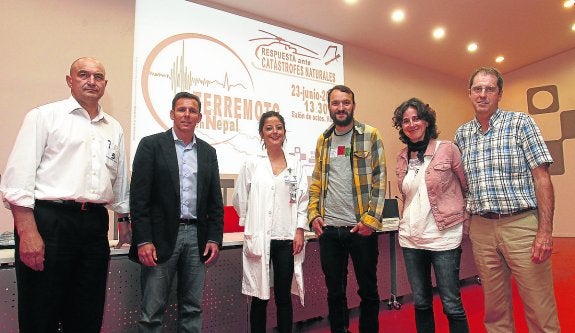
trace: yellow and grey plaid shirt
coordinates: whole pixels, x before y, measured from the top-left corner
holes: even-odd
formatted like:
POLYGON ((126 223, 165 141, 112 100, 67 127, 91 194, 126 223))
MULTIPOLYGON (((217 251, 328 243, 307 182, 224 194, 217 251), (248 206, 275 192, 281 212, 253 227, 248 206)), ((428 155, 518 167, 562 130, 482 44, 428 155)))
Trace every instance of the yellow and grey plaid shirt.
MULTIPOLYGON (((377 129, 354 120, 354 127, 351 145, 351 161, 353 176, 353 190, 355 213, 357 220, 374 229, 381 229, 386 187, 386 168, 384 150, 381 136, 377 129)), ((315 165, 309 190, 308 222, 319 216, 324 216, 324 203, 327 192, 329 170, 330 166, 329 153, 331 142, 331 137, 336 126, 332 124, 317 140, 315 155, 315 165)))

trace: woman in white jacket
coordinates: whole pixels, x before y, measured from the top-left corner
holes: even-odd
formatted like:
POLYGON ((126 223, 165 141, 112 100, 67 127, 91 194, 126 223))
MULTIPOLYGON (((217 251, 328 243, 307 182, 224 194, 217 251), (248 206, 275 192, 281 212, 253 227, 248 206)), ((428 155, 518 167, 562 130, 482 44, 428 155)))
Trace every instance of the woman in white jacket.
POLYGON ((252 158, 244 163, 236 182, 233 197, 233 204, 240 218, 240 223, 244 228, 242 293, 252 297, 250 316, 251 332, 266 332, 266 310, 270 295, 270 261, 273 266, 273 283, 279 332, 292 332, 293 314, 291 298, 292 280, 294 280, 294 293, 298 294, 303 306, 304 294, 302 268, 305 247, 304 230, 307 226, 307 177, 298 159, 283 152, 286 131, 284 118, 278 112, 269 111, 262 114, 259 124, 259 133, 262 139, 266 154, 252 158))

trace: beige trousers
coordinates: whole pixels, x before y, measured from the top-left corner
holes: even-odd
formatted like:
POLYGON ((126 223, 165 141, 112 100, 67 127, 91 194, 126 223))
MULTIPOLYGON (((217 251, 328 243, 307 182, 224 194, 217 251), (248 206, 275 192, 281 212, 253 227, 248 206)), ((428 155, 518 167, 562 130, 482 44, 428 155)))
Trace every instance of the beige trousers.
POLYGON ((537 265, 531 261, 531 249, 537 229, 537 210, 532 210, 518 215, 500 219, 486 219, 476 215, 471 216, 470 236, 476 266, 478 270, 485 298, 485 315, 484 322, 486 329, 489 333, 511 333, 516 332, 513 316, 513 308, 511 282, 511 275, 514 278, 522 301, 529 332, 551 333, 560 332, 560 328, 558 319, 552 278, 551 259, 537 265))

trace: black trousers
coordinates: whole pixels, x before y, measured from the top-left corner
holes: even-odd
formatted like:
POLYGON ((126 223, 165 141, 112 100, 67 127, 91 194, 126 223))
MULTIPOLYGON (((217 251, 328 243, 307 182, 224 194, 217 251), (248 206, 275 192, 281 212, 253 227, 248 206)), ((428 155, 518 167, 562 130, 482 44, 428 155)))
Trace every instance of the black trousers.
MULTIPOLYGON (((274 277, 274 293, 277 315, 277 328, 280 333, 288 333, 292 332, 293 324, 293 311, 291 293, 291 288, 294 271, 293 240, 271 240, 270 249, 271 264, 273 265, 274 277)), ((263 300, 256 297, 252 297, 250 313, 250 325, 252 333, 266 333, 266 317, 268 300, 263 300)))
POLYGON ((350 233, 351 227, 335 227, 325 226, 319 240, 321 268, 324 273, 328 296, 328 305, 330 328, 332 333, 343 333, 348 331, 349 325, 349 314, 346 294, 348 269, 348 258, 351 257, 358 286, 358 294, 361 298, 360 305, 359 333, 379 333, 379 323, 378 319, 380 302, 377 284, 378 240, 376 232, 366 237, 356 233, 350 233))
POLYGON ((108 212, 104 206, 91 206, 86 210, 82 210, 77 207, 37 200, 35 205, 34 214, 38 230, 45 244, 44 271, 34 271, 20 261, 19 250, 20 238, 16 236, 15 264, 17 281, 19 327, 21 333, 68 332, 100 332, 105 304, 106 284, 110 254, 108 239, 108 212))

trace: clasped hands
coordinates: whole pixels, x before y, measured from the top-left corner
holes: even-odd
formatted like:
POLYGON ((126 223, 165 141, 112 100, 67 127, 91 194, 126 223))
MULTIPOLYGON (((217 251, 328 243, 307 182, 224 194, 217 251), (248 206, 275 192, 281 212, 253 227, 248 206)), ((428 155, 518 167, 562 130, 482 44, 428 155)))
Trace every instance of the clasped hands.
MULTIPOLYGON (((350 233, 357 233, 362 236, 370 236, 374 231, 374 230, 360 221, 350 230, 350 233)), ((318 216, 312 221, 312 229, 317 237, 319 237, 323 233, 323 229, 326 225, 322 217, 318 216)))

